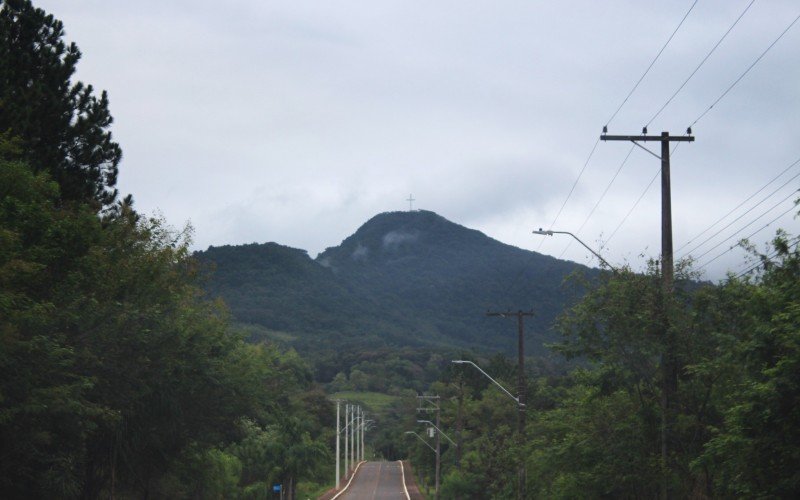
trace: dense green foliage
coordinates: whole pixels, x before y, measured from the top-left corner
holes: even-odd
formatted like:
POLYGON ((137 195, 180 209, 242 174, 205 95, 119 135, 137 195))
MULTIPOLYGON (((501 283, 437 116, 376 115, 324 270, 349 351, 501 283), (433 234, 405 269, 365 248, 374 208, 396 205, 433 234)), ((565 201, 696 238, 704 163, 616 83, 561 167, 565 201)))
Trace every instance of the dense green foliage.
POLYGON ((269 498, 272 484, 282 483, 290 498, 332 485, 334 411, 328 393, 362 405, 376 425, 368 435, 367 455, 393 459, 411 457, 423 486, 433 484, 434 453, 409 431, 424 435, 417 393, 439 394, 441 427, 460 447, 442 438, 442 498, 514 498, 517 469, 523 463, 529 498, 653 498, 665 495, 678 498, 793 498, 800 495, 800 254, 798 238, 779 232, 757 278, 733 278, 714 286, 693 282, 689 262, 679 266, 674 293, 664 293, 656 264, 644 273, 583 271, 571 293, 560 282, 576 266, 510 247, 428 212, 383 213, 313 261, 305 252, 274 244, 211 248, 195 257, 189 251, 190 228, 177 232, 162 220, 138 215, 129 199, 114 203, 119 148, 111 139, 107 97, 71 80, 80 55, 76 46, 63 43, 63 25, 25 0, 5 0, 0 11, 0 498, 269 498), (526 432, 518 436, 516 404, 470 365, 449 363, 453 359, 471 359, 513 392, 518 369, 506 356, 514 350, 515 325, 482 313, 528 304, 538 315, 528 325, 526 432), (665 358, 675 362, 677 386, 669 406, 663 401, 665 358), (206 293, 229 300, 234 324, 224 304, 206 293), (297 352, 314 360, 312 367, 297 352))
MULTIPOLYGON (((515 404, 492 385, 480 389, 453 370, 428 389, 445 397, 442 409, 443 430, 454 436, 461 403, 463 450, 460 470, 455 465, 453 447, 445 446, 443 498, 507 498, 515 495, 516 465, 525 463, 527 496, 534 498, 656 498, 663 494, 662 486, 676 498, 793 498, 800 494, 800 475, 797 468, 800 446, 800 261, 797 239, 780 232, 774 241, 774 257, 760 256, 765 269, 758 279, 732 277, 716 286, 699 286, 690 279, 688 262, 679 269, 675 292, 665 312, 677 352, 678 386, 668 422, 669 451, 666 464, 661 458, 662 376, 660 365, 668 337, 660 330, 664 320, 662 286, 655 266, 645 275, 624 271, 602 275, 599 284, 560 318, 561 341, 551 347, 568 357, 579 357, 583 363, 566 374, 535 370, 528 373, 527 427, 521 441, 514 428, 515 404)), ((421 443, 409 441, 406 453, 432 481, 432 452, 421 443)), ((514 373, 495 364, 485 367, 507 387, 514 387, 514 373)), ((402 425, 414 426, 413 411, 402 425)))
POLYGON ((313 383, 310 369, 296 354, 269 343, 250 344, 230 327, 223 303, 208 299, 198 284, 198 265, 188 250, 190 230, 174 231, 162 219, 142 217, 133 210, 129 197, 113 205, 119 148, 111 141, 106 97, 94 98, 91 87, 69 82, 80 54, 74 45, 64 45, 62 24, 26 1, 5 1, 0 11, 0 308, 0 498, 267 498, 273 484, 281 482, 292 497, 301 481, 327 482, 329 473, 319 468, 328 461, 332 436, 329 401, 313 383))
POLYGON ((118 166, 122 153, 119 145, 113 142, 109 128, 112 122, 107 94, 104 90, 98 99, 91 85, 71 81, 81 54, 75 43, 65 44, 63 24, 40 9, 34 8, 29 0, 3 0, 0 4, 0 133, 9 133, 23 141, 22 157, 37 172, 47 172, 60 185, 59 196, 65 200, 97 203, 104 206, 113 203, 117 196, 116 185, 118 166))
POLYGON ((0 440, 3 452, 0 462, 0 489, 5 497, 98 497, 115 490, 164 495, 208 489, 212 486, 194 483, 217 479, 213 473, 198 476, 193 468, 220 466, 220 460, 236 458, 242 466, 231 485, 242 488, 273 481, 290 481, 314 471, 325 455, 323 421, 308 417, 298 397, 311 388, 309 371, 295 355, 281 353, 269 345, 250 345, 227 330, 226 314, 219 304, 205 300, 195 284, 195 266, 188 253, 185 235, 167 229, 161 220, 140 218, 124 204, 101 219, 88 207, 66 209, 58 206, 58 186, 43 173, 35 174, 21 162, 3 160, 0 170, 0 440), (271 438, 256 464, 248 461, 250 450, 264 433, 295 443, 289 448, 271 438))

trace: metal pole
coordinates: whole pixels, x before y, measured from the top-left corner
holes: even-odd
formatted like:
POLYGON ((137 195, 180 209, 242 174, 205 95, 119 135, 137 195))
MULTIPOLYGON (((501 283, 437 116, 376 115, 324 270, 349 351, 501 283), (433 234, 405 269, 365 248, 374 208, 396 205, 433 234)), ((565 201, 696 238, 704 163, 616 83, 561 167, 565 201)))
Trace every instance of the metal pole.
POLYGON ((349 432, 348 428, 350 415, 350 404, 346 404, 344 433, 345 433, 344 459, 344 466, 345 476, 346 478, 349 472, 348 463, 349 437, 349 432))
POLYGON ((347 431, 349 435, 349 446, 345 453, 348 455, 348 460, 350 464, 350 468, 349 471, 353 469, 354 465, 352 458, 352 443, 353 439, 352 428, 352 423, 354 416, 355 409, 355 405, 351 405, 351 414, 350 419, 348 422, 348 429, 347 431))
POLYGON ((340 401, 336 401, 337 406, 336 410, 336 462, 335 485, 335 489, 338 490, 340 481, 340 401))
POLYGON ((461 471, 462 445, 462 428, 463 424, 462 420, 463 416, 463 372, 459 377, 459 389, 457 413, 456 426, 456 465, 458 470, 461 471))
POLYGON ((358 405, 353 408, 353 418, 350 426, 352 434, 350 435, 354 438, 350 440, 350 467, 355 469, 356 463, 356 423, 358 416, 358 405))
POLYGON ((437 407, 436 414, 436 426, 437 430, 436 435, 436 441, 435 445, 436 449, 436 460, 435 483, 435 498, 438 500, 439 496, 440 477, 441 463, 440 434, 442 433, 438 430, 440 427, 440 412, 437 407))
POLYGON ((363 453, 364 443, 365 420, 365 414, 362 408, 361 416, 360 437, 359 442, 360 444, 359 457, 362 462, 364 459, 363 453))
POLYGON ((366 428, 366 421, 364 417, 366 416, 362 415, 361 439, 361 452, 360 457, 362 461, 365 459, 364 448, 365 450, 364 444, 364 440, 366 428))
POLYGON ((357 411, 356 426, 354 429, 355 436, 354 443, 354 459, 355 457, 354 463, 357 463, 359 460, 359 456, 358 452, 360 444, 360 440, 359 429, 361 421, 361 414, 362 410, 360 406, 359 406, 357 411))

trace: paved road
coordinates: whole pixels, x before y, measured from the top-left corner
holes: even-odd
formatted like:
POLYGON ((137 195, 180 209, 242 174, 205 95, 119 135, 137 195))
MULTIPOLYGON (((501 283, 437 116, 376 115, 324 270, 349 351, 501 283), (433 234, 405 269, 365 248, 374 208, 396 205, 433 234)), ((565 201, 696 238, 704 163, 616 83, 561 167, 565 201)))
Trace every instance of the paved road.
POLYGON ((397 500, 404 500, 408 498, 404 490, 402 479, 401 462, 367 462, 362 464, 349 487, 337 500, 366 499, 397 500))

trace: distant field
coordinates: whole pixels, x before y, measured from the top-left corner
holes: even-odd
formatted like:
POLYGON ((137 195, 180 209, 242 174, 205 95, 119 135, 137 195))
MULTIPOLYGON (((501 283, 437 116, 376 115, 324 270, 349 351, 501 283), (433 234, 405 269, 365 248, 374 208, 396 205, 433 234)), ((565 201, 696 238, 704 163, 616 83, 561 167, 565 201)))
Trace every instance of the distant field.
POLYGON ((343 392, 334 393, 330 398, 345 400, 352 403, 361 403, 370 410, 378 412, 388 409, 399 397, 386 394, 374 392, 343 391, 343 392))

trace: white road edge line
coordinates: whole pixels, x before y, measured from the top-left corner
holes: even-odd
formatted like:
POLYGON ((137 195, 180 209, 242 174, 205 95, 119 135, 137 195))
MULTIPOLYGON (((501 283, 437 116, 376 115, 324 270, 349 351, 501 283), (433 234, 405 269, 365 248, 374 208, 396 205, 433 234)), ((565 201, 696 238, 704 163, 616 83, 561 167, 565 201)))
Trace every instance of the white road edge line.
POLYGON ((334 500, 344 493, 350 485, 355 477, 358 470, 362 464, 366 463, 366 461, 363 461, 358 463, 350 479, 345 487, 338 493, 333 497, 332 496, 331 500, 334 500))
POLYGON ((405 479, 403 462, 400 460, 397 461, 400 463, 401 471, 401 473, 403 488, 407 500, 411 500, 410 497, 409 493, 407 489, 405 479))

